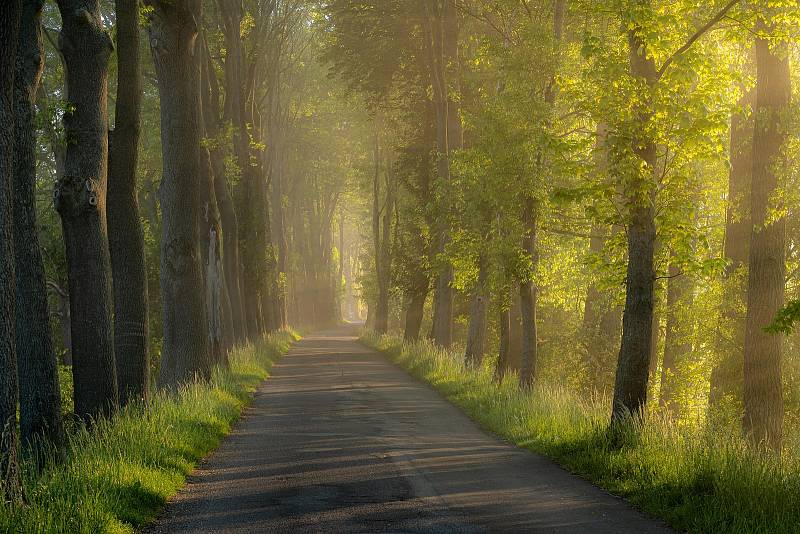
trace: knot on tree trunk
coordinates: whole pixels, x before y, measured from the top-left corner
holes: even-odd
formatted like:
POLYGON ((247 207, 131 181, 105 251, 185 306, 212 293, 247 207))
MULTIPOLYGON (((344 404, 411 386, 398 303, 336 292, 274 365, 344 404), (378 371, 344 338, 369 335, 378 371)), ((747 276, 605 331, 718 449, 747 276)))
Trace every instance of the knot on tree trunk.
POLYGON ((193 268, 197 259, 196 249, 188 239, 174 238, 164 246, 165 264, 171 272, 176 275, 182 275, 190 272, 193 268))
POLYGON ((73 217, 78 216, 84 213, 94 211, 98 209, 99 200, 98 181, 93 178, 82 178, 75 176, 65 175, 56 181, 54 189, 53 196, 54 205, 59 214, 65 217, 73 217))

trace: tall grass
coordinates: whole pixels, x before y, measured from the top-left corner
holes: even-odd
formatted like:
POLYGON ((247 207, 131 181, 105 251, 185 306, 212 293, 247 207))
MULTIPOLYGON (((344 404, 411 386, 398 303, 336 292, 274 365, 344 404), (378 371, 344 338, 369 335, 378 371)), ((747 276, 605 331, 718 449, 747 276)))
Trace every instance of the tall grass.
POLYGON ((796 432, 787 436, 788 446, 780 458, 750 450, 736 432, 679 426, 656 413, 648 414, 643 422, 615 439, 608 435, 609 405, 605 399, 583 398, 559 388, 539 387, 530 392, 520 391, 513 376, 497 384, 489 366, 475 369, 464 366, 462 354, 438 349, 428 342, 406 343, 396 336, 377 336, 368 332, 361 338, 367 345, 382 351, 415 376, 431 384, 482 426, 518 445, 543 454, 615 494, 625 497, 637 506, 682 531, 716 533, 800 533, 800 453, 793 445, 799 442, 796 432))
POLYGON ((158 393, 146 409, 140 405, 130 406, 111 419, 98 421, 92 429, 78 428, 70 432, 65 458, 57 462, 45 462, 45 467, 37 467, 36 462, 29 460, 23 465, 23 481, 27 502, 19 507, 0 502, 0 532, 27 533, 131 533, 153 519, 169 497, 183 485, 185 477, 202 458, 216 447, 235 421, 254 390, 268 375, 272 362, 285 352, 293 339, 293 333, 283 332, 271 336, 255 345, 239 349, 232 355, 230 369, 216 370, 209 382, 190 384, 174 394, 158 393))

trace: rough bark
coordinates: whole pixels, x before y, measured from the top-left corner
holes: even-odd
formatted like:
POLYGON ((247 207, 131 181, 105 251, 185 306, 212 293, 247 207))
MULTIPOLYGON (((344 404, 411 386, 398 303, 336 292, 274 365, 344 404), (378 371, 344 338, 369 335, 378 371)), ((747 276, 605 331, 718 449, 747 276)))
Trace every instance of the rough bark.
POLYGON ((209 347, 207 308, 198 231, 200 212, 201 163, 200 158, 199 73, 196 45, 200 5, 197 0, 148 0, 147 4, 153 8, 150 13, 150 45, 158 80, 161 108, 163 171, 160 193, 163 221, 162 225, 161 278, 164 335, 159 383, 162 387, 174 388, 197 377, 204 378, 210 376, 211 362, 209 347))
POLYGON ((745 314, 740 311, 744 308, 746 291, 742 282, 748 265, 752 224, 750 216, 750 193, 753 164, 753 152, 752 143, 754 122, 751 108, 755 103, 755 90, 749 90, 738 103, 744 108, 743 113, 736 113, 731 117, 730 138, 730 166, 728 182, 728 202, 726 218, 724 255, 728 262, 724 273, 725 281, 722 306, 720 312, 726 326, 730 326, 730 332, 718 334, 718 348, 721 358, 712 371, 710 387, 709 403, 712 408, 718 406, 724 397, 741 398, 743 383, 743 354, 745 330, 745 314))
MULTIPOLYGON (((653 173, 656 165, 656 143, 647 135, 646 128, 650 111, 646 102, 639 111, 638 130, 633 145, 633 151, 644 164, 630 189, 632 193, 627 200, 629 212, 628 229, 628 261, 626 283, 626 300, 623 318, 623 331, 616 375, 612 411, 612 426, 632 416, 639 416, 646 402, 652 344, 654 269, 654 255, 656 234, 655 221, 653 173)), ((628 31, 630 74, 644 83, 642 90, 649 92, 656 81, 656 70, 654 62, 641 38, 639 27, 628 31)))
MULTIPOLYGON (((784 122, 790 99, 791 89, 787 44, 782 41, 775 43, 763 38, 756 38, 757 75, 751 199, 752 233, 750 246, 746 329, 744 349, 744 431, 752 443, 779 450, 782 436, 783 406, 781 370, 781 337, 767 333, 763 329, 770 324, 783 304, 785 277, 785 219, 770 220, 774 194, 778 187, 777 167, 783 158, 782 149, 788 135, 784 122)), ((761 20, 759 29, 770 32, 770 28, 761 20)))
POLYGON ((54 188, 54 201, 61 218, 66 250, 70 300, 75 414, 87 420, 111 413, 117 405, 118 395, 114 351, 112 286, 106 216, 108 145, 107 84, 109 58, 113 50, 112 41, 104 29, 98 0, 59 0, 58 5, 62 18, 60 45, 66 68, 67 100, 72 110, 64 115, 65 138, 69 140, 66 147, 65 172, 54 188))
POLYGON ((487 319, 487 315, 488 297, 486 293, 486 287, 488 275, 488 260, 483 253, 479 258, 479 267, 478 279, 475 287, 471 306, 467 340, 465 354, 465 360, 468 365, 475 366, 479 366, 482 362, 485 354, 487 319))
POLYGON ((14 163, 14 111, 13 100, 16 57, 22 7, 20 0, 11 0, 0 4, 0 72, 4 73, 0 78, 0 499, 16 501, 21 495, 18 460, 19 443, 16 421, 17 399, 17 374, 15 345, 14 260, 13 239, 12 186, 14 163))
POLYGON ((209 349, 212 362, 217 365, 228 366, 228 350, 234 345, 234 331, 232 321, 232 311, 226 283, 227 272, 224 268, 225 240, 221 217, 216 196, 215 175, 207 142, 209 138, 208 131, 216 122, 214 117, 206 117, 206 110, 211 110, 213 97, 211 64, 206 48, 202 46, 201 72, 201 96, 198 102, 201 128, 200 170, 200 198, 201 214, 199 225, 200 246, 206 291, 206 302, 208 309, 209 349))
MULTIPOLYGON (((228 342, 226 348, 230 349, 234 344, 242 342, 246 337, 239 274, 238 219, 226 180, 226 172, 222 150, 218 143, 208 143, 208 149, 211 165, 214 192, 223 239, 219 242, 223 245, 220 251, 223 261, 222 267, 225 284, 223 303, 228 342)), ((202 112, 206 135, 215 140, 218 136, 222 121, 220 115, 220 89, 210 54, 204 40, 203 47, 203 63, 202 112)))
POLYGON ((263 178, 251 161, 249 124, 254 127, 255 116, 248 122, 246 103, 245 62, 244 51, 240 32, 243 13, 241 2, 216 0, 222 18, 226 49, 225 63, 226 115, 234 127, 233 146, 241 174, 241 183, 237 197, 238 233, 241 275, 239 281, 242 298, 243 323, 247 339, 252 341, 258 338, 264 329, 261 303, 263 292, 267 289, 264 268, 268 260, 266 256, 268 243, 264 234, 266 226, 264 209, 267 202, 261 182, 263 178))
POLYGON ((118 78, 114 130, 110 133, 109 162, 108 208, 109 245, 113 278, 114 300, 114 335, 117 378, 120 404, 124 406, 133 401, 147 401, 149 396, 149 359, 148 350, 149 336, 147 278, 145 259, 144 240, 136 191, 138 152, 141 117, 141 101, 142 81, 139 48, 139 5, 137 0, 116 0, 117 58, 118 78))
POLYGON ((36 173, 36 143, 34 119, 35 113, 34 105, 43 67, 44 57, 41 22, 42 0, 25 0, 23 4, 15 78, 14 102, 15 110, 15 150, 16 156, 13 186, 13 213, 16 292, 16 343, 20 395, 20 432, 23 444, 50 444, 60 446, 64 438, 61 414, 61 400, 56 357, 50 323, 45 272, 38 238, 35 203, 36 173))

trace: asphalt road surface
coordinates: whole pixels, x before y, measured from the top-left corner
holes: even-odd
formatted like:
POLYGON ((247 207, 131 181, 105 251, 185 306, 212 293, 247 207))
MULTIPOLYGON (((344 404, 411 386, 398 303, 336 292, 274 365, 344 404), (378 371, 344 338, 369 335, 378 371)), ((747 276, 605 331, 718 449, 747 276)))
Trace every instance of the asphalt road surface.
POLYGON ((523 532, 595 533, 670 533, 665 525, 646 517, 622 500, 603 491, 540 456, 518 448, 488 434, 429 387, 412 378, 377 353, 362 346, 348 330, 342 329, 309 336, 301 341, 273 369, 273 376, 259 389, 251 406, 218 451, 197 469, 182 492, 171 501, 150 532, 159 533, 368 532, 420 533, 523 532))

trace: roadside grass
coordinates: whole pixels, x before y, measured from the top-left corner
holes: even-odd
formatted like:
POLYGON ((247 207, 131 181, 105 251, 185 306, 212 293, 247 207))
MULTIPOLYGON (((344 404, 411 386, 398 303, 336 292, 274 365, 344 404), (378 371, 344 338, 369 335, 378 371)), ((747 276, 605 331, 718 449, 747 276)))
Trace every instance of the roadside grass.
POLYGON ((147 407, 131 405, 109 420, 99 420, 91 431, 81 427, 69 431, 67 450, 61 462, 37 462, 28 459, 22 467, 26 502, 22 507, 0 502, 0 532, 17 533, 62 533, 66 534, 131 533, 153 520, 166 502, 184 484, 186 476, 203 457, 216 448, 251 397, 257 386, 268 376, 272 363, 285 353, 297 335, 290 332, 281 332, 270 336, 256 344, 236 350, 231 356, 230 369, 215 369, 211 381, 189 384, 175 394, 157 393, 147 407))
POLYGON ((679 531, 709 533, 800 533, 800 438, 795 428, 785 437, 786 445, 781 458, 751 450, 734 430, 680 426, 656 413, 648 414, 643 422, 625 432, 614 441, 608 434, 609 406, 606 400, 579 397, 562 389, 539 387, 530 392, 520 391, 513 375, 499 384, 493 380, 493 372, 488 365, 477 369, 466 367, 461 353, 439 349, 427 341, 404 343, 402 337, 365 332, 361 339, 367 345, 385 353, 396 363, 418 378, 431 384, 484 428, 516 444, 549 457, 574 472, 617 495, 624 497, 641 509, 664 520, 679 531))

